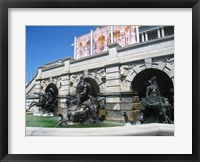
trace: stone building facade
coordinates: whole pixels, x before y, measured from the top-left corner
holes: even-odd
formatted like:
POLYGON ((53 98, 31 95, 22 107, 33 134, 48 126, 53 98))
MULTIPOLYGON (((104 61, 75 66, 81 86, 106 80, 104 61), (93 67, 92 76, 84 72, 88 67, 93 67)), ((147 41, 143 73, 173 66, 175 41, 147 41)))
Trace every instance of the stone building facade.
POLYGON ((106 118, 109 120, 120 120, 121 118, 120 112, 125 111, 130 112, 137 109, 136 103, 133 98, 137 95, 138 99, 144 97, 148 79, 155 76, 159 81, 161 94, 173 100, 174 68, 174 27, 170 26, 151 26, 149 27, 145 26, 143 27, 139 27, 139 34, 140 42, 126 47, 121 47, 116 43, 110 44, 108 51, 99 54, 81 58, 76 60, 72 58, 66 58, 54 61, 38 68, 38 73, 26 87, 26 109, 31 102, 39 99, 34 94, 34 92, 44 92, 48 86, 56 86, 59 99, 58 107, 61 112, 67 109, 65 96, 69 95, 73 96, 76 95, 76 87, 78 84, 82 75, 86 77, 88 82, 93 86, 98 96, 105 97, 106 101, 105 109, 107 113, 106 118))

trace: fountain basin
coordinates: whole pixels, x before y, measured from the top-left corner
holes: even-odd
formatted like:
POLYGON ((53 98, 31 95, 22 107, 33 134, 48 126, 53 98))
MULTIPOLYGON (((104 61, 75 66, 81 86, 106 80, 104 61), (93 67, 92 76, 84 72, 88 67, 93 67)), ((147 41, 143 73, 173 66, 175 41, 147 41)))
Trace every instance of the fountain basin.
POLYGON ((174 124, 163 124, 153 123, 151 124, 135 125, 127 126, 123 126, 104 128, 51 128, 31 127, 26 127, 26 136, 80 136, 78 137, 85 136, 174 136, 174 124))

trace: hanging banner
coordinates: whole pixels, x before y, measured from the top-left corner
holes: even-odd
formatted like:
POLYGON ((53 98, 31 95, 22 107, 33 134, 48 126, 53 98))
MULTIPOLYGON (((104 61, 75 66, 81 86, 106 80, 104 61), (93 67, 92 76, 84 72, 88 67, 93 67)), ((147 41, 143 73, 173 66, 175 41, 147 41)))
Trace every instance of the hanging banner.
POLYGON ((106 26, 95 30, 94 32, 93 30, 93 54, 101 53, 108 50, 108 45, 109 45, 111 41, 110 26, 106 26))
MULTIPOLYGON (((137 43, 137 41, 136 26, 129 26, 125 25, 127 26, 113 26, 113 41, 114 43, 118 43, 121 47, 124 47, 132 44, 137 43)), ((92 54, 98 54, 108 50, 108 45, 110 45, 111 41, 111 26, 105 26, 98 28, 92 32, 93 33, 92 38, 93 36, 93 43, 92 54)), ((78 59, 85 56, 89 56, 90 54, 90 41, 91 33, 89 33, 88 34, 81 36, 76 39, 76 54, 75 58, 78 59)))
POLYGON ((119 44, 122 48, 123 47, 136 43, 136 26, 113 26, 113 36, 114 42, 119 44))
POLYGON ((90 54, 90 33, 87 34, 82 36, 81 36, 76 39, 76 59, 86 56, 89 56, 90 54))

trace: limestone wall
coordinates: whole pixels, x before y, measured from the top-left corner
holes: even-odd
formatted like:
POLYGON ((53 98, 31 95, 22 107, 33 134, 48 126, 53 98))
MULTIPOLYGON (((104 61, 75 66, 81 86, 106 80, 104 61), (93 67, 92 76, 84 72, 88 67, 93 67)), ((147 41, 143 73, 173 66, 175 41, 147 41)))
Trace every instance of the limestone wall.
MULTIPOLYGON (((60 109, 66 109, 66 100, 64 97, 67 95, 76 95, 76 87, 80 80, 80 77, 83 75, 87 78, 94 80, 99 87, 99 95, 106 97, 106 108, 108 111, 108 116, 111 120, 115 118, 120 120, 120 111, 123 110, 130 111, 129 114, 133 109, 134 105, 133 105, 131 93, 132 93, 131 84, 136 75, 142 71, 146 69, 157 69, 166 73, 174 82, 174 36, 170 36, 137 44, 126 47, 121 48, 118 44, 114 43, 109 46, 109 51, 104 53, 83 58, 76 60, 68 58, 65 58, 56 62, 54 62, 39 68, 37 76, 31 86, 34 87, 34 92, 44 92, 46 87, 51 83, 55 84, 58 89, 58 94, 60 98, 58 105, 60 109), (122 94, 127 94, 125 96, 122 94)), ((30 95, 34 96, 32 91, 31 95, 28 91, 26 96, 30 95)), ((27 104, 31 102, 29 100, 27 97, 27 104)))

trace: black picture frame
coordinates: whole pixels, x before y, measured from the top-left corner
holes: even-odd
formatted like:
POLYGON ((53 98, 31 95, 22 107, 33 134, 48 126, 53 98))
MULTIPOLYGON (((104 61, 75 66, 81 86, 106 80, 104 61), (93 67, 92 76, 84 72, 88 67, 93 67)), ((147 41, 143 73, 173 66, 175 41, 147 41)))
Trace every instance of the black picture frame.
POLYGON ((198 64, 200 61, 199 52, 199 48, 198 42, 200 38, 199 27, 200 29, 200 2, 197 0, 122 0, 94 0, 96 1, 88 0, 0 0, 0 70, 0 130, 0 160, 3 162, 20 162, 24 161, 28 162, 37 161, 37 162, 44 161, 74 161, 97 161, 95 162, 104 161, 116 161, 114 162, 123 161, 138 161, 142 162, 151 161, 168 162, 166 161, 176 162, 180 161, 191 162, 191 161, 195 162, 200 161, 200 151, 199 149, 200 145, 199 141, 200 129, 200 119, 197 117, 200 117, 199 104, 199 86, 200 82, 199 77, 199 68, 198 64), (136 155, 138 154, 130 155, 131 154, 123 155, 106 154, 104 155, 99 154, 93 155, 95 154, 78 155, 80 154, 73 155, 53 154, 55 155, 35 154, 8 154, 8 98, 9 94, 8 89, 8 21, 8 8, 192 8, 192 77, 192 144, 192 154, 150 154, 136 155))

